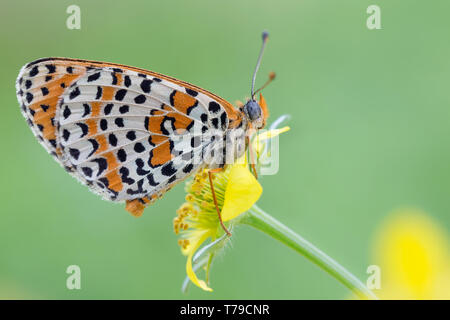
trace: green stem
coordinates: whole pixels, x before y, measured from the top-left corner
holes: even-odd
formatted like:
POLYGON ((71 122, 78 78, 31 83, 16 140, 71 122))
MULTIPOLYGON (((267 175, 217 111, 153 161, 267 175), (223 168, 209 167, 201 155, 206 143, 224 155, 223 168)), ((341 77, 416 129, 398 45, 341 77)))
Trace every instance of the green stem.
POLYGON ((281 242, 302 255, 321 268, 356 294, 363 299, 378 299, 362 282, 333 259, 302 237, 278 221, 255 205, 246 214, 242 215, 240 222, 253 227, 267 234, 273 238, 281 242))

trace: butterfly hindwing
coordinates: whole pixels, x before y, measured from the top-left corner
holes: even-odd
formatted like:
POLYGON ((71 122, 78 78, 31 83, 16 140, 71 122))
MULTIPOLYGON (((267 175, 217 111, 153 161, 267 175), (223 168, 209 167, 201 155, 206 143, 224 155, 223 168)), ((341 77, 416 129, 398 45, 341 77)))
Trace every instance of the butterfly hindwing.
POLYGON ((23 112, 36 136, 40 139, 45 148, 73 175, 105 198, 117 201, 137 199, 145 197, 152 199, 200 168, 205 165, 202 156, 211 142, 205 134, 211 130, 225 131, 236 117, 235 111, 221 99, 199 88, 159 74, 126 66, 79 60, 50 58, 31 63, 22 69, 17 82, 18 98, 22 105, 23 112), (47 109, 40 106, 49 104, 47 109))

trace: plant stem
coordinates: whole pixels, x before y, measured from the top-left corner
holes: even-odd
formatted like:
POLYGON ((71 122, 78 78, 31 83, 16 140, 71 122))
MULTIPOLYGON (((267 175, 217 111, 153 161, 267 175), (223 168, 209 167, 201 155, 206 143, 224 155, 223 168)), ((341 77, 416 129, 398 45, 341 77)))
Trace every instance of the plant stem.
POLYGON ((333 259, 302 237, 278 221, 255 205, 246 214, 242 215, 240 222, 253 227, 265 233, 296 251, 321 268, 352 291, 362 299, 378 299, 375 294, 366 287, 363 283, 347 270, 333 259))

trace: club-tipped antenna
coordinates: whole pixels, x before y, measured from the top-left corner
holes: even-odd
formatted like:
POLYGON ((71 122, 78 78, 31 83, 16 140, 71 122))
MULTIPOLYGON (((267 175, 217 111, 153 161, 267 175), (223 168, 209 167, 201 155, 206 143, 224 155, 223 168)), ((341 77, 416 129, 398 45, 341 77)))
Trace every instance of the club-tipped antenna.
POLYGON ((274 80, 276 76, 275 71, 274 73, 273 71, 269 73, 269 76, 267 81, 258 89, 254 92, 254 96, 255 95, 266 87, 274 80))
POLYGON ((262 45, 259 54, 256 66, 253 74, 251 92, 251 99, 254 99, 254 95, 255 95, 254 89, 256 77, 257 72, 259 68, 263 54, 267 41, 269 35, 267 31, 264 31, 262 34, 262 45))

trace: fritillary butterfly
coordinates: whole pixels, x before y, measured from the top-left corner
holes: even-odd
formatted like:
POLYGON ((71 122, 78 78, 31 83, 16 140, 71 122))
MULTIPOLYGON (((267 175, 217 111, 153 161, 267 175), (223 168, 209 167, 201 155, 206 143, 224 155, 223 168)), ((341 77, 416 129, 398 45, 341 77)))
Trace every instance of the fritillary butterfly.
MULTIPOLYGON (((267 113, 265 102, 261 94, 259 104, 254 98, 254 77, 252 88, 252 99, 238 108, 214 94, 189 83, 154 72, 118 64, 66 58, 44 58, 29 63, 22 68, 16 82, 17 97, 23 113, 32 131, 43 146, 69 173, 107 200, 126 202, 126 210, 135 215, 140 215, 146 206, 161 196, 176 184, 202 168, 221 168, 226 164, 225 155, 232 154, 234 159, 244 153, 246 145, 245 135, 251 127, 258 129, 264 126, 267 113), (225 138, 241 130, 243 134, 231 146, 224 142, 225 138)), ((262 47, 258 61, 258 67, 267 37, 264 33, 262 47)))

